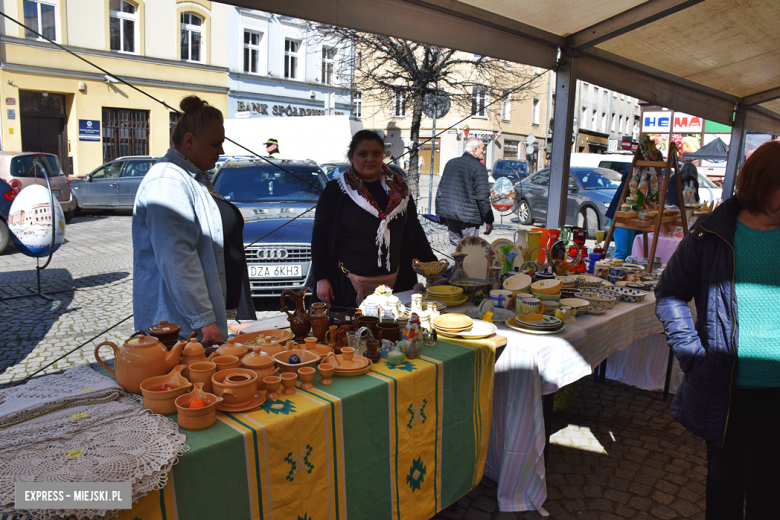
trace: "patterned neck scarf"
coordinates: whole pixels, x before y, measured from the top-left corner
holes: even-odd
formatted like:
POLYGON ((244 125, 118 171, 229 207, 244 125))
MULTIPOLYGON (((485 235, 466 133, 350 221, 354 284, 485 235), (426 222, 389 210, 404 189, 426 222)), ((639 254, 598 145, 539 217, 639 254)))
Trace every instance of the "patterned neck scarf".
POLYGON ((339 174, 336 178, 341 190, 349 196, 353 202, 370 214, 380 219, 375 243, 378 247, 378 266, 382 267, 382 246, 386 247, 384 267, 390 272, 390 255, 389 251, 390 239, 389 223, 396 217, 400 215, 406 210, 409 200, 409 189, 403 178, 389 170, 386 166, 382 164, 382 172, 379 179, 383 188, 388 194, 390 199, 387 207, 383 212, 370 194, 362 181, 351 166, 345 173, 339 174))

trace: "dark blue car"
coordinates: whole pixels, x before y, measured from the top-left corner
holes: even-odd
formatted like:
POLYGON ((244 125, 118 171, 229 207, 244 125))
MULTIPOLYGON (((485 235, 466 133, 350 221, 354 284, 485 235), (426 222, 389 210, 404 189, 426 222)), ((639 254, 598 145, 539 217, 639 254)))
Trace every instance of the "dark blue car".
MULTIPOLYGON (((597 230, 607 228, 609 220, 605 214, 621 180, 621 174, 611 169, 580 167, 572 167, 570 170, 565 224, 587 229, 589 238, 595 239, 597 230)), ((550 169, 546 168, 515 184, 518 217, 522 225, 532 225, 536 221, 546 220, 549 191, 550 169)))
POLYGON ((280 295, 284 289, 298 290, 306 285, 311 274, 311 240, 315 206, 328 179, 318 165, 309 161, 241 159, 226 161, 212 180, 217 191, 239 208, 245 221, 244 230, 245 252, 249 270, 250 285, 253 297, 280 295))

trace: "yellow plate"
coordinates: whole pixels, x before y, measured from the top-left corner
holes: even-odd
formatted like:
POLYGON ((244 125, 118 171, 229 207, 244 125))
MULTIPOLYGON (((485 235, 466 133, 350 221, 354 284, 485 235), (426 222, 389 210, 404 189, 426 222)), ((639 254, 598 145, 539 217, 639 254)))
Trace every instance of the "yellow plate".
POLYGON ((448 314, 444 314, 434 317, 432 323, 438 327, 445 330, 456 329, 463 330, 472 326, 473 324, 473 319, 463 314, 457 313, 450 313, 448 314))
POLYGON ((440 285, 438 286, 433 286, 428 288, 427 291, 429 294, 433 294, 439 296, 447 296, 454 297, 463 293, 463 289, 459 287, 446 285, 440 285))

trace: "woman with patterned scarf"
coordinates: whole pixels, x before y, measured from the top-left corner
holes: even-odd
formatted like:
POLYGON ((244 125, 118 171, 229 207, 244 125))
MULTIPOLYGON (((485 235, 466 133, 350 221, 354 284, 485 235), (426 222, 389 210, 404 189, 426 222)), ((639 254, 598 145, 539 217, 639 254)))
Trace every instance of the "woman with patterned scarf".
POLYGON ((418 280, 412 268, 412 260, 416 258, 423 262, 437 260, 417 217, 416 208, 405 180, 391 171, 383 164, 384 142, 374 131, 362 130, 354 135, 349 148, 348 157, 352 165, 349 170, 338 175, 327 184, 320 197, 316 210, 312 239, 313 276, 316 281, 316 295, 318 299, 335 306, 355 307, 379 285, 386 285, 398 292, 413 289, 418 280))

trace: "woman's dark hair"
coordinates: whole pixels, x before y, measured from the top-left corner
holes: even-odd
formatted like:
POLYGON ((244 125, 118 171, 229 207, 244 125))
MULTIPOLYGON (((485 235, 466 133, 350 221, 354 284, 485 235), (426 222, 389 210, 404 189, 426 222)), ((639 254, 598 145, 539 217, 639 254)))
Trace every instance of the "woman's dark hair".
POLYGON ((378 142, 384 149, 384 142, 382 138, 375 132, 370 130, 361 130, 354 134, 349 146, 348 155, 347 155, 349 159, 352 156, 357 148, 363 141, 372 140, 378 142))
POLYGON ((762 145, 753 152, 744 164, 737 178, 737 197, 744 209, 753 214, 766 214, 777 209, 768 207, 771 199, 780 187, 780 142, 772 141, 762 145))
POLYGON ((171 143, 175 146, 180 146, 187 133, 191 133, 195 135, 199 135, 207 124, 213 120, 223 123, 224 119, 222 113, 216 108, 209 105, 207 101, 200 99, 198 96, 192 95, 184 98, 180 103, 180 107, 182 114, 180 118, 175 125, 171 135, 171 143))

